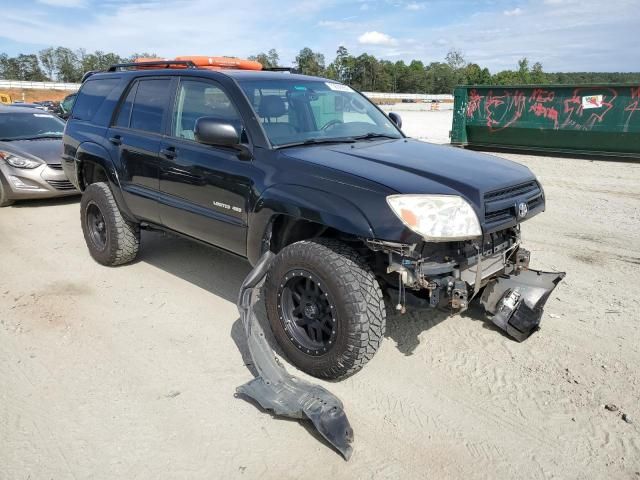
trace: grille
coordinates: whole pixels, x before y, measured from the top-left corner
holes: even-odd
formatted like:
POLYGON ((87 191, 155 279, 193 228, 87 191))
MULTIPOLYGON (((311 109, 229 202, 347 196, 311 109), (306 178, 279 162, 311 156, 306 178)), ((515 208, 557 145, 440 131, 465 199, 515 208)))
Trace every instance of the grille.
POLYGON ((61 164, 48 164, 48 167, 55 170, 61 170, 63 169, 61 164))
POLYGON ((535 210, 542 206, 544 202, 542 191, 539 185, 536 181, 532 181, 526 183, 487 193, 484 197, 485 217, 485 224, 489 229, 502 224, 514 222, 517 220, 517 208, 518 204, 523 202, 527 204, 530 215, 535 210))
POLYGON ((70 181, 66 180, 47 180, 48 183, 53 187, 58 190, 74 190, 75 188, 74 186, 70 181))

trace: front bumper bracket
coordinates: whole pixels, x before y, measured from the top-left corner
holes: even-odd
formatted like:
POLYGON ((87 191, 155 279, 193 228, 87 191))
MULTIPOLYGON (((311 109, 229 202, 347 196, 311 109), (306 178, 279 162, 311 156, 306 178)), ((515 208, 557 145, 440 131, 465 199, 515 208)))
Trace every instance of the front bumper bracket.
POLYGON ((565 276, 565 272, 544 272, 533 270, 522 270, 512 275, 503 275, 490 282, 485 288, 481 297, 480 302, 486 311, 491 314, 493 323, 519 342, 525 341, 539 326, 543 312, 543 308, 551 293, 565 276))

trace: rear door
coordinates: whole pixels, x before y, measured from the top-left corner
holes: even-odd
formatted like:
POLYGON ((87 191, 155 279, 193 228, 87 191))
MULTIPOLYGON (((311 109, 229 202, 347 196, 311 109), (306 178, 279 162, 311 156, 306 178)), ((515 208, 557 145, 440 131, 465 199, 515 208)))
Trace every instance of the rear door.
POLYGON ((194 129, 196 120, 201 117, 214 117, 234 125, 241 132, 243 127, 240 115, 222 86, 215 81, 203 78, 185 77, 178 83, 167 136, 161 147, 160 162, 160 189, 163 195, 162 221, 165 226, 198 239, 242 255, 246 253, 247 208, 251 185, 251 173, 255 167, 251 161, 243 161, 238 158, 237 151, 231 148, 203 145, 194 140, 194 129))
POLYGON ((162 137, 168 118, 169 104, 173 86, 175 81, 171 78, 146 78, 137 79, 132 83, 119 108, 107 137, 116 151, 120 161, 120 181, 127 205, 138 218, 160 224, 159 208, 157 202, 159 194, 159 153, 162 142, 162 137))

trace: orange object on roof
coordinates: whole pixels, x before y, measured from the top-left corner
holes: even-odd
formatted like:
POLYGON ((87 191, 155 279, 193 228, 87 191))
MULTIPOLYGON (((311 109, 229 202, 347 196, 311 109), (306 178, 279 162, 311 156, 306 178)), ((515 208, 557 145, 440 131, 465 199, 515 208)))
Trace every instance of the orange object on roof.
POLYGON ((262 70, 263 68, 259 62, 233 57, 219 57, 197 56, 179 56, 174 59, 180 61, 192 61, 197 67, 216 70, 219 69, 231 69, 254 70, 262 70))
POLYGON ((149 57, 138 57, 134 59, 134 63, 149 62, 154 62, 165 61, 170 60, 165 58, 149 57))
POLYGON ((184 65, 173 64, 164 66, 157 62, 171 62, 171 60, 166 58, 148 57, 139 57, 134 59, 133 63, 138 63, 142 64, 135 69, 142 70, 146 70, 164 68, 169 68, 184 69, 189 67, 184 65), (155 65, 143 65, 149 62, 155 62, 155 65))

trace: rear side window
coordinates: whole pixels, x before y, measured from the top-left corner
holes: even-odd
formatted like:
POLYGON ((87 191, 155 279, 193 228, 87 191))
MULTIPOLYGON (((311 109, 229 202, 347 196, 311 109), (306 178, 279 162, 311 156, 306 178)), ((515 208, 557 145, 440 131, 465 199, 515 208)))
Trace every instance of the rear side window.
POLYGON ((138 82, 130 118, 130 128, 156 133, 162 133, 162 122, 167 106, 169 94, 170 83, 170 79, 151 79, 147 80, 141 80, 138 82))
POLYGON ((73 105, 72 118, 80 120, 91 120, 100 107, 103 103, 105 99, 118 84, 120 80, 117 78, 106 78, 102 79, 97 79, 86 81, 79 92, 73 105))

